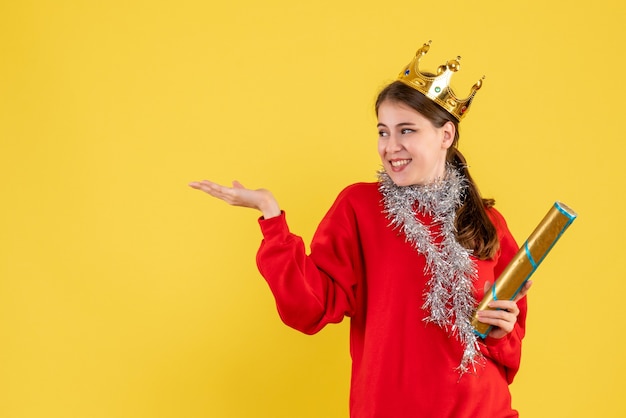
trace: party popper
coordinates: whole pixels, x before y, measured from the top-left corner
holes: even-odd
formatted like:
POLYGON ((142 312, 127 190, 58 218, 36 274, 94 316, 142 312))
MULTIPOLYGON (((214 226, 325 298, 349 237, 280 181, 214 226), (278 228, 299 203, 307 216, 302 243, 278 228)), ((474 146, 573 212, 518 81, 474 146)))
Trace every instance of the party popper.
MULTIPOLYGON (((564 232, 578 215, 570 208, 561 202, 556 202, 496 280, 490 290, 486 292, 476 311, 493 309, 488 307, 489 303, 496 300, 513 300, 564 232)), ((471 322, 476 332, 480 337, 485 338, 491 329, 491 325, 485 324, 479 321, 475 312, 471 322)))

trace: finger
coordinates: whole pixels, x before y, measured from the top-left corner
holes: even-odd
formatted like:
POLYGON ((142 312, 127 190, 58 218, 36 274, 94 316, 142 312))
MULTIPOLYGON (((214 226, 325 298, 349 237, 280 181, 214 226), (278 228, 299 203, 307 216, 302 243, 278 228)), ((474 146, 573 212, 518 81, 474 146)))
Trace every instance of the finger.
POLYGON ((526 282, 519 293, 518 293, 514 299, 515 302, 519 301, 521 299, 526 296, 533 283, 531 280, 527 280, 526 282))
POLYGON ((194 188, 205 192, 209 194, 214 197, 224 200, 229 197, 229 188, 207 180, 202 180, 204 181, 190 183, 190 186, 194 188))
POLYGON ((222 200, 230 205, 255 208, 259 195, 258 191, 253 191, 245 188, 244 186, 237 182, 233 182, 233 187, 222 186, 214 183, 208 182, 207 184, 208 188, 206 191, 213 196, 222 200))
POLYGON ((505 319, 499 318, 481 318, 480 321, 485 324, 495 327, 493 331, 501 331, 504 335, 510 333, 514 329, 515 321, 509 321, 505 319))
POLYGON ((220 185, 214 183, 208 184, 208 193, 215 197, 225 201, 230 204, 234 203, 237 197, 237 191, 233 188, 228 187, 220 185))
POLYGON ((235 181, 232 182, 233 188, 240 189, 245 189, 245 186, 244 186, 239 182, 235 180, 235 181))
POLYGON ((491 287, 491 282, 487 281, 486 281, 484 285, 484 293, 487 293, 491 287))
POLYGON ((502 311, 510 313, 515 316, 519 315, 520 310, 515 301, 511 301, 501 300, 499 301, 493 301, 488 304, 489 308, 493 309, 493 310, 502 312, 502 311))
POLYGON ((212 185, 216 185, 217 184, 207 180, 204 180, 200 181, 194 181, 189 183, 189 186, 194 188, 197 189, 201 189, 206 188, 212 185))
POLYGON ((507 333, 513 329, 515 324, 517 320, 517 316, 509 312, 502 310, 497 310, 495 311, 478 311, 477 316, 479 321, 485 324, 500 328, 507 333))

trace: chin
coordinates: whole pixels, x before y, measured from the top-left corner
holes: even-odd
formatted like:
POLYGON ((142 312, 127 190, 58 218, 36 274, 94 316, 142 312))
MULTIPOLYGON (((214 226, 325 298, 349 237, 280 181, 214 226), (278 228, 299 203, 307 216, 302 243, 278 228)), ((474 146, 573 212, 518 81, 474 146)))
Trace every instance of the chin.
POLYGON ((391 174, 390 177, 394 184, 399 187, 403 187, 413 185, 414 183, 404 178, 398 178, 398 177, 391 174))
POLYGON ((422 186, 425 185, 430 184, 430 182, 423 180, 408 179, 404 178, 404 179, 400 178, 400 179, 393 176, 390 176, 395 185, 399 187, 413 186, 416 185, 422 186))

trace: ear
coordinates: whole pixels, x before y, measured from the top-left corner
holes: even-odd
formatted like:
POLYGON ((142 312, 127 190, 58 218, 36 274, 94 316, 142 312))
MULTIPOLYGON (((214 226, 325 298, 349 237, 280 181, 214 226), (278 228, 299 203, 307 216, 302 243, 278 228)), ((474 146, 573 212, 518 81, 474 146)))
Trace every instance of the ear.
POLYGON ((451 121, 447 121, 441 128, 442 136, 442 147, 447 150, 452 144, 454 140, 456 132, 456 127, 451 121))

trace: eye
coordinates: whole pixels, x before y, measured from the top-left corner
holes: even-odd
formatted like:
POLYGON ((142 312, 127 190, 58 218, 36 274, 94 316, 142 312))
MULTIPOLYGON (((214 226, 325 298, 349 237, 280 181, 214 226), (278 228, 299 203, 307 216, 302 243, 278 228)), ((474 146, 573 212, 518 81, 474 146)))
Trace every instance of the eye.
POLYGON ((402 135, 411 133, 416 132, 413 129, 405 128, 401 130, 402 135))
POLYGON ((379 137, 387 137, 389 135, 388 132, 387 132, 380 130, 378 133, 379 137))

